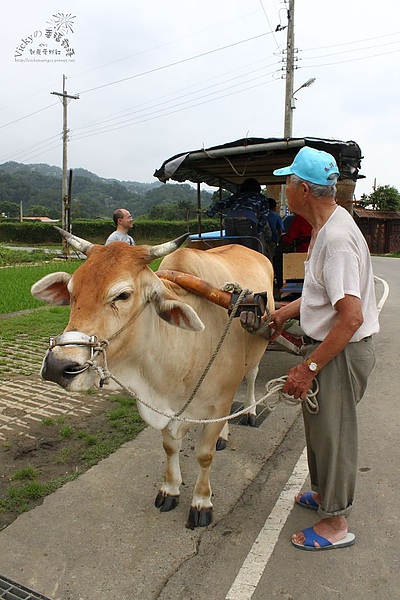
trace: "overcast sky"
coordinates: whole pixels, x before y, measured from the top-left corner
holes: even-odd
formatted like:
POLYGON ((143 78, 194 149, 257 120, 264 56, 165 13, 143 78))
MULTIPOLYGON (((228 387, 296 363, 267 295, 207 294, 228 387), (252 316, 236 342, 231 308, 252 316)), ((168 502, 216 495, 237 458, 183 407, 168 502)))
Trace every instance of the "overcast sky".
MULTIPOLYGON (((67 0, 22 0, 5 4, 2 10, 0 128, 0 162, 45 163, 62 167, 62 107, 59 97, 50 92, 62 92, 63 74, 67 75, 67 93, 80 96, 68 102, 69 143, 68 148, 68 168, 84 167, 102 177, 145 182, 154 182, 153 172, 173 154, 228 142, 245 137, 283 137, 285 86, 282 72, 287 30, 275 31, 287 25, 287 2, 275 0, 149 0, 145 2, 136 0, 67 0)), ((295 94, 293 137, 309 136, 356 141, 363 151, 362 172, 367 178, 357 183, 356 196, 372 192, 373 184, 400 187, 399 150, 400 128, 400 3, 365 0, 295 0, 295 44, 298 58, 294 84, 295 90, 310 78, 316 78, 314 85, 295 94)))

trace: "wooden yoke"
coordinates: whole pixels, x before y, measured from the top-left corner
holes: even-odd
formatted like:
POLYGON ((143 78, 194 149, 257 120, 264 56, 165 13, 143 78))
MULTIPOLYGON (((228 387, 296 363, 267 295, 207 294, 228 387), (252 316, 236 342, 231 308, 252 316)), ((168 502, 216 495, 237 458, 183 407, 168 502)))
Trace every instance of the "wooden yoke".
MULTIPOLYGON (((232 294, 234 293, 224 291, 213 286, 207 282, 193 275, 173 270, 161 270, 156 272, 157 276, 162 279, 165 279, 178 285, 184 289, 203 297, 215 304, 231 311, 239 294, 232 294)), ((251 305, 255 303, 254 294, 244 297, 242 304, 246 305, 247 304, 251 305)))
MULTIPOLYGON (((231 311, 236 303, 239 294, 224 291, 193 275, 173 270, 160 270, 155 273, 159 278, 168 280, 191 292, 203 297, 209 301, 231 311)), ((246 296, 240 304, 241 310, 252 311, 261 319, 267 315, 269 319, 269 313, 267 313, 267 298, 265 293, 257 293, 246 296)), ((302 336, 293 334, 287 331, 282 331, 282 334, 274 341, 286 351, 299 356, 301 348, 304 344, 302 336)), ((236 316, 241 315, 239 310, 236 316)))

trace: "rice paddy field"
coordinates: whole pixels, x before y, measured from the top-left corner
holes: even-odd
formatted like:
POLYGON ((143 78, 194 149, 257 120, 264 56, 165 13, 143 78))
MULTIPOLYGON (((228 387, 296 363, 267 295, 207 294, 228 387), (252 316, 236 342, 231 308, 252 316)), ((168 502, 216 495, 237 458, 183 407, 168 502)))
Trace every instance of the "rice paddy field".
POLYGON ((41 264, 24 265, 4 267, 0 269, 0 282, 2 292, 0 296, 0 314, 7 314, 29 309, 36 308, 44 304, 37 300, 31 295, 30 290, 31 286, 42 277, 50 273, 61 271, 65 271, 72 273, 78 268, 81 261, 77 260, 73 262, 61 261, 53 261, 41 264))
MULTIPOLYGON (((38 308, 45 305, 33 297, 30 292, 31 286, 42 277, 53 272, 64 271, 72 273, 82 264, 81 260, 75 258, 68 260, 50 257, 41 250, 31 252, 10 250, 6 248, 0 247, 0 284, 1 288, 0 303, 0 315, 10 314, 21 311, 38 308)), ((161 258, 149 265, 153 270, 157 270, 161 258)))

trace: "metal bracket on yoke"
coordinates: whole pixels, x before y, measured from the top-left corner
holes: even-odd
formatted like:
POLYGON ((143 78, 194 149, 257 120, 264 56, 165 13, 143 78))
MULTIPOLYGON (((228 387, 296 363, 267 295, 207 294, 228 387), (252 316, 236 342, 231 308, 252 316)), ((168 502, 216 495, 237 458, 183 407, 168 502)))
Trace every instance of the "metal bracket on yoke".
MULTIPOLYGON (((267 303, 268 299, 267 292, 259 292, 246 297, 243 300, 240 304, 238 309, 234 317, 239 317, 242 311, 254 312, 257 318, 261 318, 265 313, 267 309, 267 303)), ((228 309, 228 315, 230 315, 239 297, 239 293, 232 293, 232 297, 228 309)))

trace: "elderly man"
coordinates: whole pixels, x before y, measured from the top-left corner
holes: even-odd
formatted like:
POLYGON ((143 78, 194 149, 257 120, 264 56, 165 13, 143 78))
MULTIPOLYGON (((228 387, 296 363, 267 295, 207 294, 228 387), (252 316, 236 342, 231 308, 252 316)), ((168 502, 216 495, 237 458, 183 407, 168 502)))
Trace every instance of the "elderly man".
MULTIPOLYGON (((347 518, 352 510, 357 472, 357 452, 358 448, 356 406, 363 396, 375 359, 372 336, 379 331, 372 267, 368 248, 365 239, 349 213, 335 202, 336 183, 339 173, 334 157, 327 153, 304 146, 298 153, 290 166, 274 171, 274 175, 286 175, 286 194, 290 210, 301 215, 311 223, 313 229, 305 269, 305 280, 301 298, 272 312, 271 325, 275 330, 270 340, 277 338, 287 320, 299 317, 306 343, 303 362, 289 370, 283 391, 303 401, 315 377, 319 385, 319 413, 311 414, 303 403, 303 413, 308 454, 308 462, 312 491, 295 496, 296 505, 317 511, 320 519, 315 525, 293 535, 292 542, 296 548, 316 551, 349 546, 355 543, 355 535, 348 532, 347 518)), ((251 323, 242 323, 244 327, 251 330, 251 323)))
POLYGON ((108 237, 105 243, 106 245, 112 242, 120 241, 127 243, 131 245, 135 245, 135 241, 128 233, 129 229, 131 229, 133 225, 133 219, 130 213, 127 209, 116 209, 113 214, 113 220, 116 226, 116 230, 108 237))

